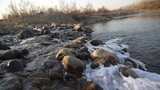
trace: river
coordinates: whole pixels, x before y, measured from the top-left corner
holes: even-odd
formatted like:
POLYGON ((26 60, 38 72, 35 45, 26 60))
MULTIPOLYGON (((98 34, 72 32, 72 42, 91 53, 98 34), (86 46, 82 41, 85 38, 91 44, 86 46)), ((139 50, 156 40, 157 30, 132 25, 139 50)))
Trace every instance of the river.
POLYGON ((99 39, 105 41, 116 38, 123 38, 122 43, 129 45, 129 51, 132 57, 139 60, 143 62, 147 65, 149 71, 153 72, 160 73, 160 15, 151 15, 139 14, 134 16, 122 19, 111 20, 111 21, 104 23, 98 23, 93 25, 93 29, 94 31, 92 35, 94 39, 99 39))

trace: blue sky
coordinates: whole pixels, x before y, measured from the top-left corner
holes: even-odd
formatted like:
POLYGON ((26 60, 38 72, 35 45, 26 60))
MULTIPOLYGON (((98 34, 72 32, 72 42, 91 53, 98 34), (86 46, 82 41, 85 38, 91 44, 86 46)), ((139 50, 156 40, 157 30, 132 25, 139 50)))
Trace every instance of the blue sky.
MULTIPOLYGON (((31 2, 35 5, 38 6, 47 7, 51 7, 55 5, 57 5, 62 1, 66 1, 64 2, 69 4, 74 2, 78 4, 78 6, 84 6, 88 3, 92 3, 94 7, 98 7, 105 6, 109 9, 114 10, 112 9, 116 9, 122 6, 128 5, 137 2, 135 1, 140 1, 138 0, 28 0, 31 2)), ((7 12, 7 8, 9 4, 10 0, 0 0, 0 14, 6 13, 7 12)), ((16 1, 17 3, 22 0, 13 0, 16 1)))

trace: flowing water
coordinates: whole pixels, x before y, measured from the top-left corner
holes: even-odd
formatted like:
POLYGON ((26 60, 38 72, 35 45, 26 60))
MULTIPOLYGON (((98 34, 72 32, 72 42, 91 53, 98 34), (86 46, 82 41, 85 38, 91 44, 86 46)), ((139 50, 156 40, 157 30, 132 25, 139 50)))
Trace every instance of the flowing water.
POLYGON ((121 68, 126 66, 124 64, 126 58, 130 58, 130 56, 129 52, 125 52, 121 53, 125 47, 126 49, 127 47, 128 46, 120 43, 118 42, 122 39, 118 38, 117 39, 113 39, 109 40, 102 45, 94 46, 90 44, 90 42, 89 41, 86 45, 88 48, 90 53, 91 53, 98 48, 100 48, 107 51, 114 53, 118 58, 119 62, 119 64, 117 65, 106 67, 105 67, 102 65, 95 69, 90 68, 90 64, 89 64, 86 66, 85 75, 87 79, 87 80, 92 81, 100 86, 104 90, 160 90, 160 75, 155 73, 152 73, 146 70, 144 63, 143 63, 139 61, 134 59, 133 63, 134 62, 139 67, 135 68, 131 68, 130 70, 135 73, 137 77, 136 78, 132 77, 133 73, 130 73, 131 76, 127 77, 122 74, 121 68), (140 67, 142 68, 139 68, 140 67))
POLYGON ((85 74, 86 78, 90 81, 92 81, 97 84, 105 90, 160 90, 160 74, 156 74, 160 72, 160 20, 160 16, 144 15, 146 16, 137 15, 137 16, 124 19, 114 20, 110 21, 106 23, 100 23, 93 25, 94 32, 92 35, 94 39, 99 39, 105 41, 105 45, 94 46, 89 43, 89 41, 86 45, 88 48, 90 53, 94 51, 96 48, 100 48, 111 52, 116 54, 119 59, 120 64, 114 66, 106 67, 102 65, 95 69, 90 69, 90 64, 86 66, 85 74), (144 68, 142 70, 138 68, 132 68, 131 71, 133 71, 138 76, 137 78, 131 77, 125 77, 120 70, 121 67, 125 67, 126 66, 122 63, 129 57, 135 58, 135 63, 140 66, 144 68), (128 48, 129 46, 129 52, 123 53, 121 53, 122 49, 124 48, 128 48), (148 71, 143 71, 146 70, 145 65, 149 66, 148 67, 148 71))
POLYGON ((123 38, 122 43, 127 44, 129 47, 129 51, 132 57, 141 61, 145 63, 150 71, 153 72, 160 73, 160 15, 144 15, 138 14, 138 15, 124 19, 114 20, 110 21, 106 23, 100 23, 93 25, 93 30, 95 31, 93 34, 93 38, 96 39, 104 40, 105 41, 116 38, 123 38))

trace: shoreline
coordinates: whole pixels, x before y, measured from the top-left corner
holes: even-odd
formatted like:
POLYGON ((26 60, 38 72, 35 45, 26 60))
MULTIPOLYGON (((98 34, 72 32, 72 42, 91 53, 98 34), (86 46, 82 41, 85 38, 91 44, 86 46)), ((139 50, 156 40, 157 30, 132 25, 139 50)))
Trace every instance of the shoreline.
MULTIPOLYGON (((0 82, 0 89, 5 90, 54 90, 52 89, 59 90, 86 90, 90 89, 97 90, 102 90, 102 87, 96 83, 92 81, 88 81, 84 73, 85 69, 86 71, 86 66, 89 62, 92 63, 90 67, 94 70, 94 69, 98 68, 101 64, 107 67, 111 65, 115 65, 119 64, 117 56, 112 53, 108 52, 104 48, 99 50, 95 50, 95 48, 105 45, 105 42, 98 40, 92 40, 91 35, 93 31, 88 24, 82 24, 82 26, 79 24, 57 24, 53 23, 51 24, 47 24, 35 25, 27 27, 21 30, 15 34, 8 34, 1 36, 0 41, 0 72, 1 79, 0 82), (92 45, 90 49, 85 44, 89 42, 92 45)), ((143 64, 142 64, 131 58, 127 58, 129 62, 125 63, 128 67, 118 67, 119 72, 125 77, 140 78, 136 74, 131 68, 133 67, 142 69, 143 64)), ((123 54, 128 53, 126 48, 119 49, 123 54)), ((128 18, 128 16, 125 16, 118 19, 124 18, 128 18)))

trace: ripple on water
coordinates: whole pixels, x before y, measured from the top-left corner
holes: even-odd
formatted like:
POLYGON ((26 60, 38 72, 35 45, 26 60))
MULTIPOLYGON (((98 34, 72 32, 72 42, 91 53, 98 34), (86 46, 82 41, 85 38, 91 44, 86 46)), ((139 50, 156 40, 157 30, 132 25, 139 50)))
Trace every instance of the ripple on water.
POLYGON ((158 66, 160 63, 160 59, 159 61, 160 55, 160 33, 160 16, 152 16, 146 15, 148 16, 143 16, 139 17, 139 16, 127 18, 128 19, 113 20, 106 23, 101 24, 103 23, 96 24, 92 27, 95 31, 93 34, 94 37, 93 38, 102 40, 107 41, 107 40, 119 37, 123 37, 124 39, 122 42, 128 45, 129 45, 129 51, 132 57, 142 61, 148 65, 149 71, 160 73, 160 69, 159 71, 160 66, 158 66))

